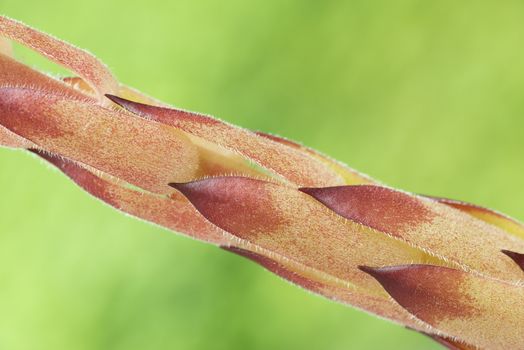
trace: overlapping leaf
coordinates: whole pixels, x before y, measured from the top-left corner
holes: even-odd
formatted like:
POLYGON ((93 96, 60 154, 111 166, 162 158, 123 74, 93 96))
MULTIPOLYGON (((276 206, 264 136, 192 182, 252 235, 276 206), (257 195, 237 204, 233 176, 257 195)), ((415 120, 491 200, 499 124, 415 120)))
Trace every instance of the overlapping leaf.
POLYGON ((524 297, 524 288, 503 282, 485 278, 463 271, 438 266, 418 265, 406 265, 381 268, 362 268, 378 280, 395 300, 415 316, 442 331, 465 339, 483 349, 521 349, 524 345, 523 341, 522 326, 524 322, 524 314, 522 308, 524 297))
POLYGON ((350 186, 302 189, 345 218, 390 234, 447 260, 461 265, 466 269, 497 278, 518 281, 524 277, 518 266, 500 251, 503 250, 524 251, 524 242, 516 239, 494 226, 488 225, 446 205, 381 186, 367 186, 350 186))
POLYGON ((170 107, 118 82, 104 64, 87 52, 0 15, 0 146, 27 149, 54 165, 90 194, 119 210, 139 218, 216 245, 252 260, 291 282, 328 298, 360 308, 427 334, 449 349, 524 349, 524 286, 524 225, 497 212, 470 204, 446 199, 413 195, 383 186, 376 181, 318 152, 283 138, 234 126, 211 117, 170 107), (16 61, 7 38, 19 42, 69 69, 75 76, 56 79, 16 61))
POLYGON ((316 186, 342 184, 343 180, 336 172, 328 167, 324 166, 322 162, 308 154, 274 141, 266 137, 261 137, 252 132, 226 123, 211 117, 181 110, 154 106, 138 103, 115 96, 107 96, 112 100, 128 110, 146 118, 171 126, 210 141, 229 150, 234 151, 271 170, 293 183, 304 186, 316 186))
POLYGON ((14 40, 42 54, 51 60, 61 65, 82 77, 100 96, 107 93, 118 93, 118 83, 106 66, 93 56, 87 52, 41 32, 33 29, 17 21, 1 16, 0 17, 0 36, 14 40))

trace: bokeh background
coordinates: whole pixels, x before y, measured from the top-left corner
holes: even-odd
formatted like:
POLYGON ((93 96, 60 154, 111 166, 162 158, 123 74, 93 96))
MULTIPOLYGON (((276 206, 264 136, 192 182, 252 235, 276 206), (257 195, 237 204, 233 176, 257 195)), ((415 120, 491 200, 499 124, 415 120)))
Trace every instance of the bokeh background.
MULTIPOLYGON (((89 50, 106 62, 123 82, 180 107, 205 112, 246 127, 275 133, 303 142, 393 186, 419 193, 458 198, 495 208, 524 220, 524 133, 524 3, 520 1, 370 1, 236 0, 112 1, 0 0, 0 11, 89 50)), ((62 175, 27 154, 0 149, 0 350, 79 349, 436 349, 440 347, 424 337, 361 312, 317 297, 289 284, 241 258, 121 215, 83 193, 62 175)), ((20 55, 36 66, 55 70, 41 59, 21 49, 20 55)))

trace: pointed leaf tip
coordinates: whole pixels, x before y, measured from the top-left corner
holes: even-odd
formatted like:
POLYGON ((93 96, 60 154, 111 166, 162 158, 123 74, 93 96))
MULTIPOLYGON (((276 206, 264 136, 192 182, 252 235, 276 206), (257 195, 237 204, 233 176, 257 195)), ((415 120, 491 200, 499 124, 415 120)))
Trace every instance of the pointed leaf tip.
POLYGON ((148 114, 154 112, 154 108, 164 108, 162 107, 158 107, 126 99, 115 95, 109 94, 105 94, 106 99, 107 98, 119 106, 130 112, 146 119, 150 119, 154 120, 158 122, 162 122, 162 120, 148 114))
POLYGON ((193 207, 182 194, 174 193, 169 197, 156 195, 149 192, 131 188, 121 181, 107 175, 97 174, 92 170, 61 156, 33 148, 28 150, 55 166, 78 185, 90 194, 117 209, 128 214, 190 236, 194 238, 215 244, 230 244, 229 237, 199 215, 193 207))
POLYGON ((396 302, 417 318, 438 329, 445 335, 459 339, 484 349, 499 349, 520 348, 524 340, 521 330, 511 325, 521 325, 524 320, 522 309, 524 294, 522 287, 497 280, 483 277, 467 272, 451 268, 429 265, 405 265, 380 268, 365 268, 366 272, 373 276, 396 302), (503 327, 493 327, 494 324, 508 325, 503 327))
POLYGON ((168 183, 168 186, 173 188, 184 194, 186 193, 183 193, 187 190, 188 186, 191 183, 178 183, 174 182, 172 183, 168 183))
POLYGON ((413 314, 419 317, 433 325, 441 316, 434 310, 436 297, 442 293, 447 298, 440 298, 442 313, 446 313, 455 316, 460 315, 465 317, 468 313, 467 300, 462 300, 463 296, 455 288, 460 282, 462 272, 457 270, 429 265, 411 264, 413 265, 404 265, 375 268, 364 266, 358 267, 363 271, 377 280, 390 295, 395 300, 413 314), (445 279, 440 279, 437 283, 435 280, 435 273, 444 271, 455 278, 445 279), (430 284, 433 288, 421 288, 422 285, 429 286, 430 284))
POLYGON ((302 186, 321 186, 338 185, 344 183, 343 178, 321 160, 305 151, 258 135, 246 129, 237 127, 212 117, 175 108, 168 108, 139 103, 108 94, 106 97, 130 112, 143 118, 155 121, 181 130, 224 148, 258 164, 272 173, 281 176, 289 182, 302 186))
POLYGON ((320 189, 319 188, 311 187, 301 187, 303 188, 299 188, 298 190, 311 196, 315 198, 317 197, 320 189))
POLYGON ((127 100, 122 98, 115 95, 109 94, 105 94, 105 97, 112 101, 120 106, 124 107, 127 101, 127 100))
POLYGON ((507 250, 502 250, 502 254, 503 253, 512 259, 520 267, 524 272, 524 254, 511 251, 507 250))
POLYGON ((514 240, 503 232, 487 225, 483 225, 468 215, 437 202, 427 200, 408 193, 377 185, 357 185, 353 186, 339 186, 319 188, 300 188, 302 192, 306 193, 344 218, 396 237, 417 247, 423 247, 425 251, 439 257, 444 257, 454 264, 466 266, 483 274, 515 281, 522 278, 522 270, 500 254, 500 249, 507 249, 513 251, 523 251, 522 243, 514 240), (479 229, 487 233, 479 235, 479 229))
POLYGON ((376 273, 378 269, 376 268, 371 267, 367 266, 361 265, 357 267, 359 268, 358 269, 370 275, 375 278, 375 273, 376 273))
POLYGON ((202 215, 219 227, 233 234, 242 236, 248 234, 245 232, 265 232, 278 222, 277 218, 283 215, 272 206, 271 198, 265 195, 268 190, 265 186, 269 186, 266 182, 242 177, 229 176, 227 177, 214 177, 183 183, 170 183, 170 186, 176 189, 184 195, 202 215))
POLYGON ((0 88, 0 125, 29 140, 40 148, 92 167, 146 190, 161 194, 173 192, 165 185, 170 182, 184 182, 192 179, 198 174, 200 161, 199 151, 189 138, 179 131, 165 128, 158 124, 141 118, 130 118, 128 114, 96 105, 89 101, 37 90, 17 88, 0 88))
POLYGON ((357 185, 353 186, 340 186, 320 188, 301 188, 300 191, 308 194, 326 206, 345 218, 373 228, 383 232, 388 232, 397 236, 403 236, 404 231, 418 225, 429 221, 432 215, 420 200, 403 192, 396 191, 386 187, 371 185, 357 185))

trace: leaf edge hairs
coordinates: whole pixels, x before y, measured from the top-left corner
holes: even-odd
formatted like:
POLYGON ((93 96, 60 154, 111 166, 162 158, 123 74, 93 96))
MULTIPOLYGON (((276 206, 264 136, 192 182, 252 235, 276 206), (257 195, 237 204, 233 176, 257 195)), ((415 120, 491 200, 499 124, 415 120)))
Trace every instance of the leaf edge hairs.
POLYGON ((524 237, 524 225, 500 213, 464 202, 413 194, 388 187, 316 151, 283 138, 238 127, 212 117, 175 108, 119 83, 105 65, 87 52, 5 16, 0 16, 0 146, 29 151, 52 164, 88 193, 120 211, 166 228, 215 245, 253 261, 294 284, 336 301, 348 304, 430 336, 448 349, 524 349, 524 237), (11 40, 26 46, 71 71, 72 77, 55 78, 33 69, 15 59, 10 48, 11 40))

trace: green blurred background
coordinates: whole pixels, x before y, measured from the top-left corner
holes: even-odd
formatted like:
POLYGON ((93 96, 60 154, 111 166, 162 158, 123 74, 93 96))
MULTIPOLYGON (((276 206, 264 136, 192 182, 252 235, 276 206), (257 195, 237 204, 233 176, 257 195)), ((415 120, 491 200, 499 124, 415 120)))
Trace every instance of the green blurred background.
MULTIPOLYGON (((416 192, 462 199, 492 207, 523 220, 524 180, 524 133, 524 3, 520 1, 309 1, 298 0, 146 1, 0 0, 0 11, 89 50, 106 62, 123 82, 178 106, 211 114, 246 127, 275 133, 303 142, 393 186, 416 192)), ((317 297, 289 284, 241 258, 119 214, 83 193, 62 175, 27 154, 0 149, 0 349, 126 349, 436 349, 440 348, 424 337, 361 312, 317 297)), ((34 64, 48 68, 32 55, 21 54, 34 64)))

